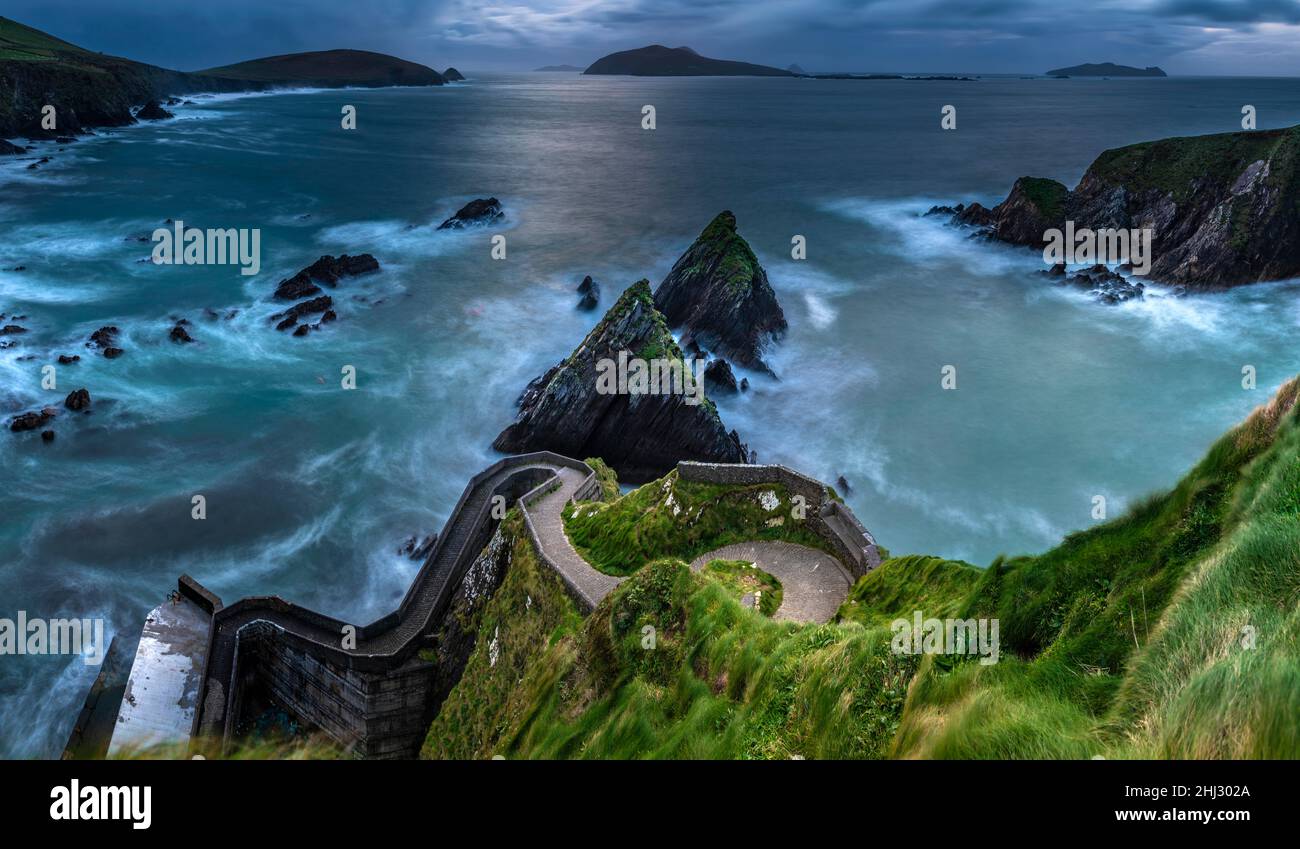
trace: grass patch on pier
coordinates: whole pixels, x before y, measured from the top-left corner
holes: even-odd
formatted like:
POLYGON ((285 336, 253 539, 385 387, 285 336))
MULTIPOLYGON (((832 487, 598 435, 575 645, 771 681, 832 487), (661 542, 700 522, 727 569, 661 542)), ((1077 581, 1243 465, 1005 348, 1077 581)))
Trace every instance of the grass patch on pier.
POLYGON ((565 509, 565 530, 578 553, 599 570, 611 575, 626 576, 656 559, 675 558, 687 561, 723 545, 756 540, 777 540, 805 545, 835 554, 830 547, 808 524, 808 507, 801 518, 785 487, 778 484, 730 486, 680 480, 676 471, 607 503, 586 503, 565 509))
POLYGON ((714 559, 708 562, 703 568, 704 576, 716 581, 729 591, 733 597, 742 600, 747 596, 755 598, 758 602, 756 606, 760 613, 771 618, 779 608, 783 597, 783 589, 780 581, 774 576, 758 568, 754 563, 741 560, 714 559))

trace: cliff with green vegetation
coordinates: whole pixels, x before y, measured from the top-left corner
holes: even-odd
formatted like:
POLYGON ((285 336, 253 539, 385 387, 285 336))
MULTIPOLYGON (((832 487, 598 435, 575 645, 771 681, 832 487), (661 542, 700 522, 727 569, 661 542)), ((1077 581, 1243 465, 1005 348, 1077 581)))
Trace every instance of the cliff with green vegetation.
POLYGON ((1073 192, 1052 179, 1021 177, 1006 200, 990 211, 974 203, 958 215, 958 220, 986 228, 994 239, 1042 248, 1046 228, 1064 229, 1066 220, 1073 221, 1076 229, 1150 229, 1153 242, 1150 280, 1208 289, 1300 277, 1300 128, 1258 130, 1157 140, 1105 151, 1095 160, 1073 192))
MULTIPOLYGON (((628 578, 584 620, 548 569, 539 566, 517 520, 506 521, 514 552, 500 591, 487 603, 467 669, 431 727, 423 752, 425 757, 980 758, 1300 758, 1300 451, 1296 404, 1300 381, 1294 381, 1219 441, 1175 488, 1141 502, 1120 518, 1074 534, 1044 555, 997 559, 986 569, 930 556, 892 557, 857 581, 831 624, 780 623, 738 603, 737 568, 688 570, 687 560, 732 535, 759 539, 774 529, 748 515, 746 487, 693 490, 669 476, 604 505, 580 504, 566 519, 571 540, 592 562, 628 578), (916 611, 928 618, 997 619, 1000 627, 999 662, 984 665, 974 656, 900 654, 891 650, 891 622, 916 611)), ((775 531, 812 545, 789 525, 775 531)))
POLYGON ((429 68, 381 54, 343 50, 272 57, 197 73, 185 73, 91 51, 0 16, 0 139, 19 136, 47 138, 81 133, 95 127, 124 126, 135 122, 132 108, 163 97, 201 92, 226 92, 256 90, 289 85, 338 86, 441 85, 441 76, 429 68), (55 106, 56 125, 52 130, 42 126, 42 108, 47 105, 55 106))

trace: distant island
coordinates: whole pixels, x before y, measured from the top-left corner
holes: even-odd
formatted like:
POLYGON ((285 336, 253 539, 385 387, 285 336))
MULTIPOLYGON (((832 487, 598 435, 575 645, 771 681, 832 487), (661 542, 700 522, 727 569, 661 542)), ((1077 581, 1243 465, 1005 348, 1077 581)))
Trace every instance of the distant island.
POLYGON ((578 73, 582 72, 584 69, 580 67, 566 64, 550 65, 544 66, 534 69, 535 72, 578 73))
POLYGON ((291 86, 333 87, 442 86, 445 78, 434 69, 384 54, 355 50, 333 50, 271 56, 198 72, 182 72, 91 51, 1 16, 0 19, 0 137, 53 138, 87 132, 90 128, 130 125, 140 118, 171 117, 156 101, 192 93, 255 91, 291 86), (41 110, 46 103, 56 106, 58 119, 55 130, 41 127, 41 110), (148 106, 137 117, 134 107, 148 106))
POLYGON ((1098 64, 1090 63, 1056 69, 1047 72, 1047 76, 1089 76, 1146 77, 1167 77, 1166 73, 1158 67, 1137 68, 1107 62, 1098 64))
POLYGON ((328 87, 337 86, 422 86, 443 84, 445 77, 429 67, 383 54, 351 49, 332 50, 278 55, 200 71, 201 75, 272 84, 290 84, 328 87))
POLYGON ((797 64, 792 64, 787 66, 787 70, 791 73, 798 76, 806 75, 807 72, 800 66, 797 64))
POLYGON ((796 76, 789 71, 773 67, 736 61, 715 59, 701 56, 689 47, 668 48, 661 45, 651 45, 641 48, 613 53, 596 61, 583 72, 588 75, 673 76, 768 76, 791 77, 796 76))

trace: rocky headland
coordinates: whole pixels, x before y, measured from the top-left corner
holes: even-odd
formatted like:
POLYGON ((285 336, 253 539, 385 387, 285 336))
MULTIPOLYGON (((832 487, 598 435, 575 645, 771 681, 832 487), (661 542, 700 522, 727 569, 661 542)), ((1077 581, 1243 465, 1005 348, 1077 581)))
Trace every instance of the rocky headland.
POLYGON ((993 240, 1043 248, 1047 229, 1064 229, 1068 220, 1078 230, 1151 230, 1151 265, 1147 280, 1203 291, 1300 276, 1300 126, 1276 130, 1259 130, 1157 140, 1104 151, 1092 164, 1073 191, 1056 180, 1027 176, 1017 180, 1007 198, 991 210, 977 204, 931 211, 950 214, 956 223, 971 225, 993 240))

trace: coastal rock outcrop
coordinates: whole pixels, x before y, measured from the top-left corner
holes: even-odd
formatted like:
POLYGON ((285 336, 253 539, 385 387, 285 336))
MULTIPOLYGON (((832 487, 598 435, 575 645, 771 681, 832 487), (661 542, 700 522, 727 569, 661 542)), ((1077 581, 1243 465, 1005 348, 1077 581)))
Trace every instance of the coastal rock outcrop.
POLYGON ((149 120, 149 121, 169 119, 175 117, 174 114, 163 108, 161 104, 156 100, 150 100, 137 112, 135 117, 139 120, 149 120))
POLYGON ((713 219, 687 251, 678 260, 654 293, 655 306, 666 318, 670 326, 683 328, 681 343, 686 348, 697 345, 743 366, 772 372, 762 357, 764 348, 784 334, 788 325, 767 276, 747 242, 737 232, 736 218, 732 212, 725 210, 713 219))
POLYGON ((737 394, 740 390, 738 383, 729 363, 724 359, 715 359, 708 362, 704 372, 706 391, 715 394, 737 394))
POLYGON ((470 226, 492 224, 504 217, 504 212, 499 200, 493 197, 485 199, 475 199, 466 204, 453 215, 442 222, 437 229, 462 229, 470 226))
POLYGON ((114 359, 120 356, 124 353, 123 349, 117 346, 117 342, 120 331, 116 326, 104 326, 94 332, 86 344, 87 348, 96 348, 100 350, 105 358, 114 359))
POLYGON ((334 288, 343 277, 360 275, 380 270, 380 265, 373 255, 367 253, 354 256, 344 254, 337 257, 325 255, 291 277, 280 281, 273 297, 280 300, 296 300, 318 294, 322 291, 318 282, 334 288))
POLYGON ((1287 129, 1250 131, 1166 139, 1103 151, 1071 192, 1054 180, 1025 177, 1017 180, 1008 198, 983 217, 970 215, 975 203, 956 214, 954 220, 983 227, 991 238, 1043 248, 1045 229, 1073 222, 1076 233, 1083 230, 1150 230, 1151 265, 1146 279, 1198 289, 1215 289, 1300 276, 1300 134, 1299 126, 1287 129))
POLYGON ((597 381, 599 361, 617 361, 621 352, 627 357, 663 361, 683 359, 662 315, 655 308, 648 281, 643 280, 629 287, 572 354, 529 384, 519 401, 519 416, 493 441, 493 448, 511 454, 544 449, 575 457, 600 456, 617 472, 621 480, 643 482, 664 474, 682 460, 748 463, 750 454, 735 431, 727 432, 714 405, 706 399, 699 403, 684 394, 604 391, 597 381))
POLYGON ((463 81, 466 79, 455 67, 448 67, 442 74, 443 78, 448 82, 456 82, 463 81))
POLYGON ((66 398, 64 404, 67 409, 74 411, 82 411, 87 409, 91 403, 91 398, 87 389, 83 388, 72 391, 66 398))
POLYGON ((600 285, 588 274, 579 285, 576 291, 581 297, 578 304, 578 309, 588 311, 596 309, 598 305, 600 296, 600 285))

